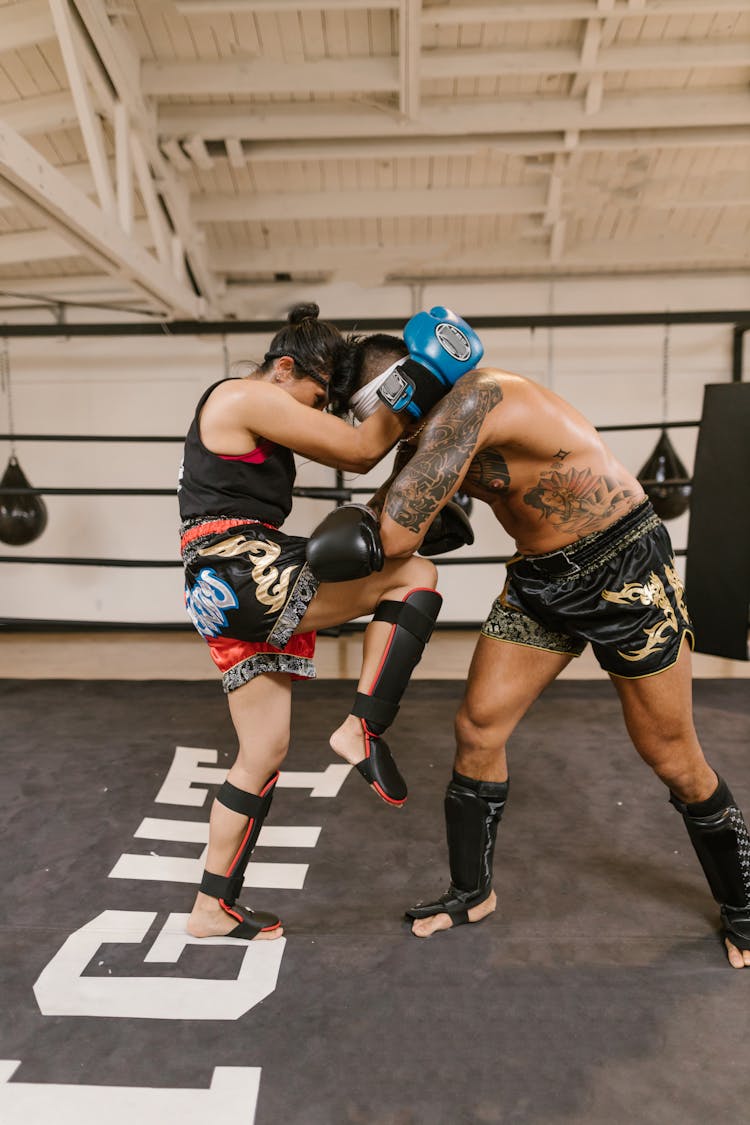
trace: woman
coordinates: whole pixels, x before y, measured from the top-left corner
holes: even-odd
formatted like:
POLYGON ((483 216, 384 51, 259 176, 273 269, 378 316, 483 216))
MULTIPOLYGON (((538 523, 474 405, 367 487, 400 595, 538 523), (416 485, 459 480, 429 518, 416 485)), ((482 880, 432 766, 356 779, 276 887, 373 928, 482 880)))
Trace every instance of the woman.
MULTIPOLYGON (((393 805, 403 805, 407 790, 381 735, 395 716, 399 700, 433 626, 441 600, 435 589, 435 566, 423 557, 386 561, 381 570, 359 580, 320 584, 306 562, 306 540, 278 530, 291 509, 295 470, 293 452, 340 470, 368 472, 400 437, 403 425, 398 416, 381 406, 357 429, 324 411, 331 391, 331 374, 344 343, 336 328, 318 319, 317 304, 295 307, 255 373, 212 385, 200 399, 186 442, 179 492, 187 611, 220 670, 239 744, 238 756, 212 806, 206 869, 187 928, 192 935, 271 939, 282 935, 280 919, 236 904, 250 855, 268 811, 279 770, 289 745, 292 679, 312 677, 315 632, 375 611, 365 633, 362 670, 352 712, 329 740, 334 751, 359 769, 380 796, 393 805)), ((365 523, 373 517, 364 509, 358 509, 365 523)))

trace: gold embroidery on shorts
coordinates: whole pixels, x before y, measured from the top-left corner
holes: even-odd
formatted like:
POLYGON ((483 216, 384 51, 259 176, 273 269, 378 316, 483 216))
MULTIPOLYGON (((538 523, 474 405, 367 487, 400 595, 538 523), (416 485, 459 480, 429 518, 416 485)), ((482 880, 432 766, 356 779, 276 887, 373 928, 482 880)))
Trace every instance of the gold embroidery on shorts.
MULTIPOLYGON (((615 603, 623 604, 640 602, 644 606, 654 606, 663 612, 665 620, 643 630, 647 643, 640 649, 627 653, 618 650, 619 656, 628 661, 641 661, 668 642, 668 632, 678 632, 677 618, 662 581, 653 570, 645 583, 632 582, 626 583, 620 592, 604 590, 601 595, 604 600, 615 603)), ((681 614, 684 606, 678 597, 681 614)), ((671 583, 671 576, 667 573, 671 583)))
POLYGON ((226 539, 214 545, 203 548, 199 551, 199 556, 235 557, 246 554, 255 564, 252 571, 252 577, 257 587, 255 593, 257 599, 261 604, 269 607, 265 613, 269 614, 280 611, 285 603, 290 580, 296 569, 296 565, 291 565, 284 569, 280 576, 278 569, 272 565, 277 559, 281 551, 281 545, 270 541, 250 540, 241 534, 226 539))
POLYGON ((689 625, 692 625, 690 619, 684 597, 685 589, 684 584, 677 571, 674 558, 672 557, 669 563, 665 563, 665 574, 674 592, 679 611, 685 622, 689 625))

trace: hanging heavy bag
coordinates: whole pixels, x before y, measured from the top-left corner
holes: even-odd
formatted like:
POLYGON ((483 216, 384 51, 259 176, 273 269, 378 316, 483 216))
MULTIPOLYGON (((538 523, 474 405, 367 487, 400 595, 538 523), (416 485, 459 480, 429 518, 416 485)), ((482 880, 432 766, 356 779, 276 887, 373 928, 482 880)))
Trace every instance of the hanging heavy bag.
MULTIPOLYGON (((37 539, 43 532, 47 524, 47 508, 40 496, 27 494, 20 491, 0 494, 0 541, 13 546, 25 545, 37 539)), ((27 489, 31 486, 15 456, 11 455, 0 483, 0 489, 27 489)))
POLYGON ((653 451, 638 473, 638 479, 647 494, 656 513, 663 521, 679 517, 688 509, 692 486, 687 470, 674 448, 666 431, 663 429, 653 451))

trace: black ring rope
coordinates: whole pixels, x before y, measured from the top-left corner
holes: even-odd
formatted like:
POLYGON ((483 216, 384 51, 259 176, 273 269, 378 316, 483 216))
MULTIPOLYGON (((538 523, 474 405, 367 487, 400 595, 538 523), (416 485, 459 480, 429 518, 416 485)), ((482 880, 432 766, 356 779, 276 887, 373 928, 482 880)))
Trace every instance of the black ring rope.
MULTIPOLYGON (((184 443, 186 436, 144 435, 96 435, 20 434, 0 433, 0 440, 7 440, 41 442, 51 441, 55 442, 124 443, 184 443)), ((605 432, 684 428, 698 428, 701 421, 674 421, 668 422, 617 424, 603 425, 595 428, 600 432, 605 432)))
MULTIPOLYGON (((132 488, 16 487, 12 488, 0 488, 0 497, 7 495, 50 496, 100 496, 177 497, 177 488, 132 488)), ((175 568, 183 566, 180 560, 151 560, 26 556, 20 555, 0 555, 0 563, 10 563, 135 568, 175 568)), ((64 435, 14 434, 0 433, 0 440, 29 441, 153 443, 183 443, 185 436, 135 435, 64 435)), ((302 486, 293 490, 294 497, 319 500, 348 501, 355 495, 372 495, 374 486, 341 488, 302 486)), ((639 423, 596 427, 600 432, 699 427, 699 421, 679 421, 666 423, 639 423)), ((470 565, 493 565, 507 562, 512 556, 477 556, 469 558, 454 558, 435 557, 435 564, 443 566, 470 565)), ((678 548, 673 554, 683 557, 687 551, 678 548)))

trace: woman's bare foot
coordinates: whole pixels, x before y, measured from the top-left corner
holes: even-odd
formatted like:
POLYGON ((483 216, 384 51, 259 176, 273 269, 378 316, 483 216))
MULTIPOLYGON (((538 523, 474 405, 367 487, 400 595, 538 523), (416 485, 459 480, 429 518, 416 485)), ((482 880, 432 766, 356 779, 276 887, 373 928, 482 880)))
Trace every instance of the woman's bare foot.
MULTIPOLYGON (((414 920, 412 927, 412 933, 416 936, 423 938, 430 937, 433 933, 452 928, 453 924, 451 917, 446 913, 440 913, 430 917, 414 920)), ((493 890, 489 897, 483 902, 469 909, 468 914, 470 923, 477 922, 494 912, 497 902, 496 894, 493 890)))
MULTIPOLYGON (((190 935, 197 938, 226 936, 238 925, 237 920, 226 913, 214 899, 209 899, 208 903, 196 902, 187 923, 187 930, 190 935)), ((283 936, 283 927, 280 925, 271 930, 259 932, 252 940, 274 940, 283 936)))
POLYGON ((335 753, 354 766, 365 759, 365 739, 361 721, 354 716, 349 715, 337 730, 333 732, 329 740, 329 744, 335 753))
POLYGON ((734 969, 741 969, 745 967, 750 967, 750 950, 742 951, 732 944, 729 938, 725 938, 725 945, 727 950, 729 963, 734 969))

